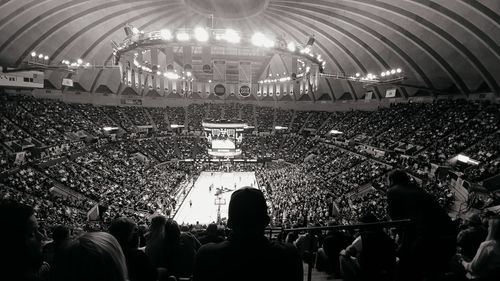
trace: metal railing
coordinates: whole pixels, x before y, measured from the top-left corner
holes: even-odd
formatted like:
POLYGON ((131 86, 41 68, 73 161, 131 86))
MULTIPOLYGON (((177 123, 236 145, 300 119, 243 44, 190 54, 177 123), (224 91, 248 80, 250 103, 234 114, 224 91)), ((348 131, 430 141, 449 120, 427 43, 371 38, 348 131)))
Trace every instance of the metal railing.
MULTIPOLYGON (((405 227, 411 222, 408 218, 404 220, 400 220, 388 221, 372 223, 367 223, 348 225, 338 225, 334 226, 314 227, 290 228, 266 228, 266 234, 269 233, 269 238, 272 239, 272 234, 278 232, 282 233, 282 237, 286 237, 283 234, 293 232, 306 232, 312 234, 319 231, 338 230, 364 230, 369 229, 390 228, 394 228, 405 227)), ((310 243, 309 248, 311 255, 307 260, 308 266, 308 273, 307 280, 311 281, 312 273, 312 269, 314 265, 314 260, 313 258, 316 251, 314 245, 315 239, 310 239, 310 243)))

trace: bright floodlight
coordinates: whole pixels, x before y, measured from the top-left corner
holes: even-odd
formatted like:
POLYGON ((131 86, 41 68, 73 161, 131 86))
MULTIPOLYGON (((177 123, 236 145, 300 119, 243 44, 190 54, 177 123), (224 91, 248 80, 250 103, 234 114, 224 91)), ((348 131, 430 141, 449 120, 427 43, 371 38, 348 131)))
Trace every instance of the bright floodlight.
POLYGON ((82 64, 83 63, 82 59, 78 59, 77 62, 78 64, 82 64))
POLYGON ((162 38, 162 39, 166 40, 170 40, 172 39, 172 35, 170 31, 167 29, 162 29, 160 32, 160 34, 162 38))
POLYGON ((182 41, 188 41, 190 38, 189 34, 185 32, 178 32, 176 36, 177 40, 182 41))
POLYGON ((275 130, 285 130, 289 128, 285 126, 275 126, 275 130))
POLYGON ((105 131, 109 131, 116 130, 120 129, 117 127, 113 127, 108 126, 101 128, 105 131))
POLYGON ((391 71, 386 71, 386 76, 389 76, 391 73, 391 71))
POLYGON ((191 77, 192 75, 192 73, 188 71, 187 74, 186 72, 187 77, 191 77))
POLYGON ((164 76, 169 79, 175 80, 179 78, 179 75, 175 73, 171 72, 167 72, 163 74, 165 75, 164 76))
POLYGON ((274 42, 263 34, 259 32, 258 32, 254 34, 251 39, 252 44, 259 47, 265 47, 269 48, 274 46, 274 42))
POLYGON ((469 157, 461 154, 460 154, 457 156, 457 160, 461 162, 467 163, 470 159, 469 157))
POLYGON ((391 69, 391 74, 395 74, 396 72, 397 71, 393 69, 392 71, 391 69))
POLYGON ((38 58, 41 59, 45 56, 43 54, 39 54, 38 58))
POLYGON ((358 77, 360 76, 360 73, 356 73, 355 76, 358 77))
POLYGON ((32 52, 31 55, 32 57, 36 57, 36 52, 32 52))
POLYGON ((239 43, 241 39, 240 36, 235 30, 231 29, 226 29, 225 33, 223 37, 225 40, 231 43, 239 43))
POLYGON ((49 60, 49 56, 46 55, 44 58, 44 60, 49 60))
POLYGON ((287 47, 290 52, 295 52, 296 48, 296 47, 294 42, 289 42, 287 46, 287 47))
POLYGON ((396 71, 397 73, 401 73, 402 72, 401 68, 397 68, 396 71))
POLYGON ((381 75, 381 77, 384 77, 385 76, 385 72, 382 72, 381 75))
POLYGON ((207 31, 204 28, 198 27, 194 29, 194 35, 197 41, 204 42, 208 41, 209 35, 207 31))

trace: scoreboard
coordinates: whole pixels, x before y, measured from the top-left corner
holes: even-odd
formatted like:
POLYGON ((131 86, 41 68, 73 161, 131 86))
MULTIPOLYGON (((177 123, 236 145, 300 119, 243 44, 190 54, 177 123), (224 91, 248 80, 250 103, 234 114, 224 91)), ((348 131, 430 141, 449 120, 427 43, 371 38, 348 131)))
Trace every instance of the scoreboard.
POLYGON ((241 155, 241 145, 243 138, 243 133, 247 125, 246 123, 229 120, 217 120, 215 121, 207 121, 202 123, 205 137, 208 143, 208 154, 214 157, 232 158, 241 155))

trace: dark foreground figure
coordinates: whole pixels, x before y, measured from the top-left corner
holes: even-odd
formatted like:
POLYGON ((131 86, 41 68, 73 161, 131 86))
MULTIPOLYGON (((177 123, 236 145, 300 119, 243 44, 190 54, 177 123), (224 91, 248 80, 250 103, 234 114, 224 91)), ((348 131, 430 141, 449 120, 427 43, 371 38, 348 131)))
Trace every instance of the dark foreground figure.
POLYGON ((267 207, 265 199, 261 191, 250 187, 246 187, 236 191, 232 194, 229 206, 229 214, 228 225, 233 231, 231 236, 228 240, 218 244, 209 244, 202 246, 197 254, 194 273, 194 281, 209 280, 219 281, 232 280, 250 281, 259 280, 270 280, 277 281, 281 280, 294 281, 303 279, 302 261, 294 245, 271 242, 264 236, 264 231, 270 219, 267 213, 267 207))

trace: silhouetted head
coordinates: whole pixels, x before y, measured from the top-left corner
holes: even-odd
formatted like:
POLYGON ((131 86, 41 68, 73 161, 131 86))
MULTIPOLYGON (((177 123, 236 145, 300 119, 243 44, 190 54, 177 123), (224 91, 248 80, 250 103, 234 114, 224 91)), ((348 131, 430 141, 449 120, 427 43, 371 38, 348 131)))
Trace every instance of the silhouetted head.
POLYGON ((379 222, 379 221, 375 215, 371 213, 366 213, 359 218, 359 222, 364 223, 372 223, 379 222))
POLYGON ((206 230, 206 233, 210 235, 216 235, 218 230, 217 225, 214 223, 210 223, 212 224, 209 224, 206 230))
POLYGON ((159 216, 156 216, 151 219, 151 223, 149 228, 150 238, 154 238, 159 237, 157 238, 162 238, 164 237, 165 225, 167 221, 166 217, 162 215, 157 215, 159 216))
POLYGON ((30 206, 16 202, 2 200, 0 203, 0 240, 2 244, 0 255, 1 266, 5 267, 1 274, 12 277, 12 274, 28 274, 37 270, 41 266, 43 261, 42 250, 42 240, 43 236, 38 229, 38 224, 34 214, 34 209, 30 206))
POLYGON ((388 183, 389 187, 391 187, 395 185, 407 186, 410 185, 410 178, 406 172, 402 170, 394 170, 388 174, 388 183))
POLYGON ((111 234, 103 232, 89 232, 65 244, 56 257, 54 266, 51 270, 54 281, 86 281, 90 280, 99 281, 123 281, 127 280, 127 269, 124 255, 118 242, 111 234))
POLYGON ((176 221, 172 219, 168 219, 165 225, 165 240, 167 244, 178 244, 180 240, 181 231, 179 226, 176 221))
POLYGON ((257 189, 249 187, 245 187, 236 191, 232 194, 229 206, 229 211, 228 226, 236 233, 248 234, 261 233, 269 223, 270 219, 267 212, 267 205, 263 193, 257 189))
POLYGON ((55 244, 59 244, 63 242, 69 238, 70 237, 70 233, 69 228, 63 225, 58 225, 53 228, 53 233, 52 237, 55 244))
POLYGON ((121 217, 116 219, 111 222, 109 229, 109 233, 113 235, 117 240, 124 250, 128 248, 138 248, 138 239, 137 226, 134 221, 130 219, 125 217, 121 217))
POLYGON ((491 217, 489 220, 488 236, 487 236, 486 240, 494 240, 498 242, 500 242, 500 217, 498 214, 497 216, 491 217))

